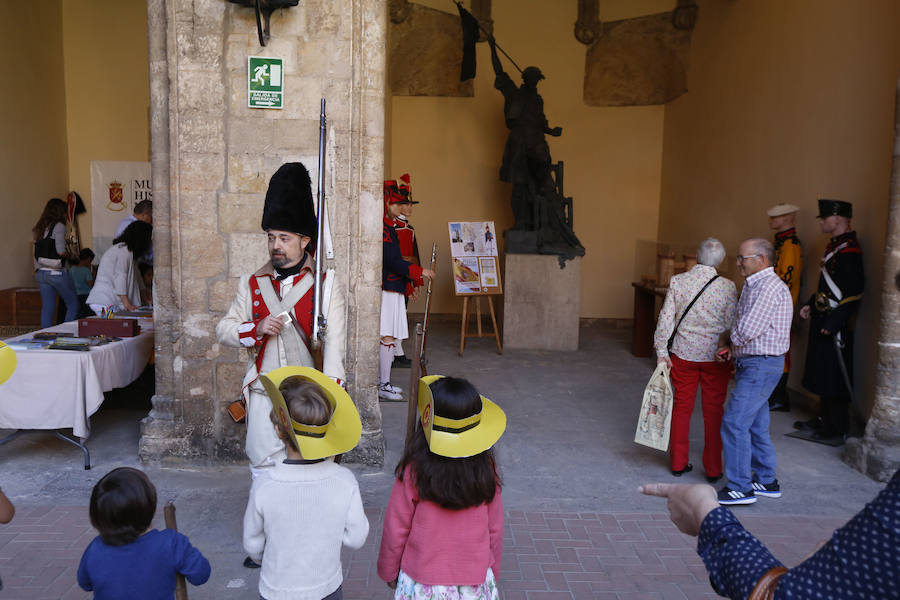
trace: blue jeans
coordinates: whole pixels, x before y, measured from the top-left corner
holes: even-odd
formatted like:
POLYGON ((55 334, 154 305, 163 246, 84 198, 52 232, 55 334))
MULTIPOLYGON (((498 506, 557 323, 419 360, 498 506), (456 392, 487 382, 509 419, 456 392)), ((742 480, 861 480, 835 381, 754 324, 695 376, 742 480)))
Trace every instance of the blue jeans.
POLYGON ((77 318, 79 307, 78 297, 70 274, 66 271, 52 271, 44 269, 38 269, 34 275, 39 286, 42 305, 41 310, 41 328, 49 327, 55 324, 55 307, 57 295, 61 297, 66 307, 65 322, 72 321, 77 318))
POLYGON ((760 483, 772 483, 776 477, 776 453, 770 438, 769 428, 770 420, 768 399, 782 375, 784 364, 784 356, 744 356, 736 359, 735 385, 725 409, 721 430, 725 462, 725 473, 731 489, 746 492, 752 489, 753 473, 760 483))

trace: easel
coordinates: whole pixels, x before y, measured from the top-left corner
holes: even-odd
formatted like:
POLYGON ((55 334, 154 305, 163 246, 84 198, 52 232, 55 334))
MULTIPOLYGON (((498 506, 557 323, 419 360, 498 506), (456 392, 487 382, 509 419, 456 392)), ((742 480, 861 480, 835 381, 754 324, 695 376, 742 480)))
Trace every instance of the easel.
POLYGON ((496 342, 498 354, 502 354, 502 347, 497 325, 493 300, 493 293, 487 294, 478 294, 464 295, 463 301, 459 355, 462 356, 465 346, 465 342, 467 338, 474 338, 493 337, 496 342), (493 330, 490 332, 482 332, 482 316, 481 299, 484 295, 487 299, 493 330), (474 296, 474 300, 476 317, 476 329, 477 333, 468 333, 469 304, 470 296, 474 296))
POLYGON ((494 337, 499 355, 503 353, 492 296, 502 294, 501 274, 499 268, 499 261, 494 244, 496 232, 492 220, 479 222, 449 222, 451 250, 451 271, 453 275, 456 296, 463 296, 459 355, 462 356, 467 338, 494 337), (481 296, 486 296, 493 329, 489 332, 482 331, 482 315, 481 296), (471 296, 475 296, 476 328, 477 333, 468 333, 468 323, 470 313, 469 301, 471 296), (483 235, 485 240, 484 244, 475 240, 483 235))

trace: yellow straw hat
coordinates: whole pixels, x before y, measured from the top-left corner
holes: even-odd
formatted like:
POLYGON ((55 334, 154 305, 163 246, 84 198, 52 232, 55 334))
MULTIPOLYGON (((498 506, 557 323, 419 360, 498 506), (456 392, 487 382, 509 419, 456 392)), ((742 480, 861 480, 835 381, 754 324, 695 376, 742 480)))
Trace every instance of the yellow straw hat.
POLYGON ((287 366, 279 368, 259 377, 272 403, 275 414, 284 429, 293 433, 290 441, 295 441, 294 448, 299 450, 305 460, 313 460, 340 454, 349 451, 358 444, 361 434, 361 421, 356 408, 347 392, 332 379, 319 371, 310 367, 287 366), (300 423, 292 419, 279 387, 284 380, 293 376, 297 376, 319 385, 332 406, 332 415, 328 423, 321 425, 311 425, 300 423))
POLYGON ((2 342, 0 342, 0 384, 8 380, 16 369, 17 361, 15 353, 9 346, 2 342))
POLYGON ((444 376, 430 375, 421 378, 419 382, 418 410, 423 431, 430 450, 435 454, 452 458, 460 458, 474 456, 491 448, 501 438, 506 426, 506 415, 500 407, 482 395, 482 410, 477 414, 460 419, 453 419, 434 414, 434 399, 429 385, 444 376))

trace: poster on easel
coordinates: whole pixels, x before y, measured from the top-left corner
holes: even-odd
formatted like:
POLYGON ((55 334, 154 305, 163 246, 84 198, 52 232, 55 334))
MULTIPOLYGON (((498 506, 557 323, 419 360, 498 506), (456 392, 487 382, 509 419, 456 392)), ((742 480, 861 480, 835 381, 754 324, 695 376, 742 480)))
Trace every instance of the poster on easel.
POLYGON ((455 291, 457 296, 501 294, 502 290, 498 262, 495 225, 493 221, 482 221, 478 222, 448 222, 455 291))

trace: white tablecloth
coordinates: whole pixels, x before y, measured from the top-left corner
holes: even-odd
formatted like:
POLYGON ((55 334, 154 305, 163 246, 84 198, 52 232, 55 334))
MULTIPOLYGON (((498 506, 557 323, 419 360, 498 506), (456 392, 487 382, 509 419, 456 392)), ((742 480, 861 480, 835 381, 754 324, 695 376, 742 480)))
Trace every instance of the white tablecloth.
MULTIPOLYGON (((141 319, 142 334, 94 348, 87 352, 60 350, 38 350, 16 351, 17 367, 11 378, 0 386, 0 429, 52 429, 71 428, 75 436, 86 439, 90 433, 89 417, 98 410, 104 399, 103 392, 123 387, 134 381, 143 372, 153 352, 154 337, 151 319, 141 319)), ((77 333, 77 321, 41 330, 77 333)), ((30 333, 13 339, 30 338, 34 333, 30 333)))

